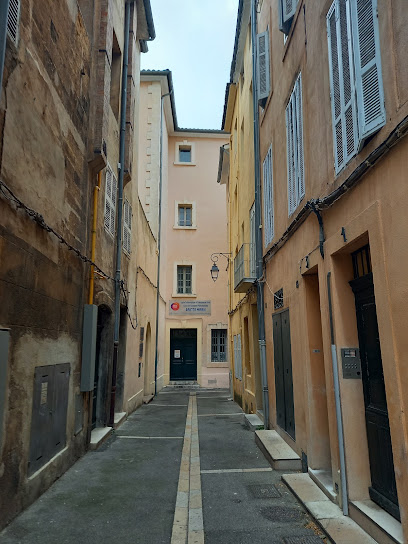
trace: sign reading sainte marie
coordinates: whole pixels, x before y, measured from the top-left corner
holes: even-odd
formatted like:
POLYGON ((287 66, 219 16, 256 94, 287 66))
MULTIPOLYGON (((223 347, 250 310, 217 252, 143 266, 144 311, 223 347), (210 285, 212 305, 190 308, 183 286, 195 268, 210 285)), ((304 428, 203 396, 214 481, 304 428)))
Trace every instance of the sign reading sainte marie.
POLYGON ((195 301, 169 301, 169 315, 211 315, 211 301, 195 301))

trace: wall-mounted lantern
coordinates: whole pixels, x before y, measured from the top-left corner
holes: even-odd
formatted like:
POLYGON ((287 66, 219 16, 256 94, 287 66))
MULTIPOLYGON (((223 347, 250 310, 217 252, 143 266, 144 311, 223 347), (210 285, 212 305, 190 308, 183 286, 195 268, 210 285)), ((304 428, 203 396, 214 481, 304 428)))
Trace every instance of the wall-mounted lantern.
POLYGON ((218 278, 219 273, 219 269, 216 263, 217 263, 219 256, 220 255, 221 255, 227 259, 228 263, 226 269, 227 272, 228 268, 231 253, 224 253, 220 252, 218 253, 214 253, 211 255, 211 259, 213 263, 213 264, 210 271, 212 280, 215 282, 218 278))

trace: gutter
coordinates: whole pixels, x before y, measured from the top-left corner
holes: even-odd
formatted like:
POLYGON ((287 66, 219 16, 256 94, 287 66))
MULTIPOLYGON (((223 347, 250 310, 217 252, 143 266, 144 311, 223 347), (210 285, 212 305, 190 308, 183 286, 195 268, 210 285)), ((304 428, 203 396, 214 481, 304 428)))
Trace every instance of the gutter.
POLYGON ((2 87, 2 81, 4 66, 6 48, 7 32, 8 11, 9 7, 9 0, 3 0, 0 4, 0 91, 2 87))
POLYGON ((389 135, 384 142, 377 147, 363 162, 359 164, 342 184, 328 195, 326 197, 309 200, 302 208, 277 242, 271 246, 263 258, 265 265, 274 256, 293 235, 312 212, 328 209, 344 195, 358 184, 366 173, 392 149, 408 132, 408 116, 406 116, 395 128, 389 135))
POLYGON ((143 0, 143 3, 145 12, 149 35, 149 39, 143 41, 152 41, 156 38, 156 34, 154 24, 153 17, 150 0, 143 0))

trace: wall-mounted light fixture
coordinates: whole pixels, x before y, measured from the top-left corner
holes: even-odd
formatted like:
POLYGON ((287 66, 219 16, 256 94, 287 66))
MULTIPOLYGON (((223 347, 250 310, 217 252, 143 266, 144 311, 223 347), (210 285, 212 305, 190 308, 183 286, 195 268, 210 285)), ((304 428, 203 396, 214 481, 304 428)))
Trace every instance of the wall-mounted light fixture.
POLYGON ((211 259, 213 264, 210 271, 211 275, 211 279, 212 278, 214 282, 218 279, 219 269, 216 263, 217 263, 218 260, 220 255, 221 255, 226 258, 228 262, 226 270, 228 270, 228 265, 230 260, 229 256, 233 254, 231 253, 227 253, 217 252, 219 253, 214 253, 211 255, 211 259))

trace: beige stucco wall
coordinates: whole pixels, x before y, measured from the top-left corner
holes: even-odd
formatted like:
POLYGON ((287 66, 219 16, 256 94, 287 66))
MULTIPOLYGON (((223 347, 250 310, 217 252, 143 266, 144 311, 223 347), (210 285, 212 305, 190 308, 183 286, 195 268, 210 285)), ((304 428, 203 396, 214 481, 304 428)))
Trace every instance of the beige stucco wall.
MULTIPOLYGON (((334 401, 327 291, 327 273, 331 271, 336 346, 341 367, 340 347, 358 347, 358 340, 354 296, 348 283, 353 277, 350 252, 370 243, 379 331, 397 487, 405 539, 408 533, 408 430, 406 416, 408 398, 404 384, 408 383, 407 340, 405 331, 407 295, 404 273, 408 260, 405 212, 408 199, 405 167, 408 143, 404 138, 344 196, 329 209, 322 212, 325 234, 324 261, 318 250, 319 231, 316 217, 311 215, 289 240, 266 264, 265 315, 271 422, 276 427, 275 391, 272 330, 273 292, 283 287, 285 308, 289 308, 290 315, 296 442, 282 431, 282 435, 298 453, 307 452, 310 467, 332 470, 333 482, 339 485, 338 444, 334 401), (346 242, 340 234, 345 227, 346 242), (309 254, 309 269, 305 267, 309 254)), ((272 142, 274 190, 275 236, 272 245, 279 239, 293 218, 288 218, 285 109, 297 72, 302 71, 303 117, 306 195, 298 210, 310 199, 324 196, 342 183, 408 114, 404 84, 405 72, 399 68, 404 49, 401 29, 408 21, 402 2, 378 1, 382 67, 387 123, 350 162, 339 175, 335 177, 326 26, 326 17, 331 1, 307 3, 300 1, 291 34, 285 44, 278 27, 277 4, 268 0, 264 0, 259 20, 259 30, 271 28, 271 94, 261 118, 261 162, 272 142)), ((340 385, 345 437, 347 476, 350 500, 367 499, 370 477, 362 385, 360 380, 343 380, 340 368, 340 385)))
POLYGON ((200 137, 191 137, 187 134, 181 133, 170 137, 168 141, 168 168, 166 246, 167 250, 166 269, 167 282, 165 299, 167 303, 171 300, 211 300, 211 315, 192 318, 187 316, 177 317, 166 316, 165 382, 169 382, 170 328, 181 328, 194 326, 198 331, 197 353, 198 357, 198 383, 205 387, 229 387, 229 363, 211 363, 211 350, 210 341, 212 328, 227 328, 227 318, 226 261, 220 259, 219 263, 220 273, 218 281, 214 283, 210 275, 211 261, 210 257, 213 252, 227 252, 227 232, 225 202, 225 187, 216 183, 220 146, 227 142, 226 138, 206 134, 200 137), (183 297, 175 293, 175 273, 177 264, 191 264, 193 268, 193 297, 183 297), (192 203, 196 211, 196 229, 182 229, 177 227, 176 202, 192 203), (195 165, 174 164, 176 144, 185 141, 194 146, 195 165))

